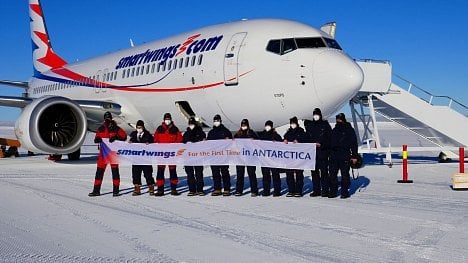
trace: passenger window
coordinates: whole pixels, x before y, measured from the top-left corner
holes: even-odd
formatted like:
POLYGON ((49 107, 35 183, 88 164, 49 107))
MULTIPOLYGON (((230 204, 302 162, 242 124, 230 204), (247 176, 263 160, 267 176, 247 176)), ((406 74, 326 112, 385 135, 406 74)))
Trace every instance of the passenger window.
POLYGON ((185 60, 185 67, 188 67, 189 63, 189 57, 186 57, 185 60))
POLYGON ((167 68, 169 69, 167 70, 171 70, 172 62, 172 60, 169 60, 167 68))
POLYGON ((136 70, 136 76, 139 76, 140 68, 141 67, 137 67, 136 70))
POLYGON ((198 58, 198 65, 201 65, 202 63, 203 58, 203 54, 200 54, 198 58))
POLYGON ((150 65, 147 65, 146 68, 146 74, 149 74, 150 65))
POLYGON ((166 69, 166 62, 163 62, 162 65, 162 71, 165 71, 166 69))
POLYGON ((173 69, 176 69, 177 67, 177 65, 178 59, 175 59, 173 65, 173 69))
POLYGON ((154 73, 155 69, 155 63, 153 63, 151 67, 151 73, 154 73))
POLYGON ((157 72, 160 72, 161 64, 162 63, 158 63, 157 70, 157 72))
POLYGON ((191 66, 194 66, 195 65, 196 57, 197 56, 193 56, 191 60, 191 66))
POLYGON ((126 77, 128 78, 130 75, 130 69, 127 69, 126 77))
POLYGON ((179 68, 182 68, 183 66, 183 59, 182 57, 179 61, 179 68))
POLYGON ((134 77, 135 73, 135 68, 132 68, 131 77, 134 77))
POLYGON ((141 75, 145 74, 144 73, 144 67, 146 66, 141 66, 140 76, 141 75))
POLYGON ((266 50, 272 52, 276 54, 280 54, 281 52, 281 41, 279 40, 270 40, 266 48, 266 50))
POLYGON ((285 54, 295 50, 296 49, 296 45, 294 39, 290 38, 291 39, 283 39, 282 42, 282 50, 281 54, 285 54))

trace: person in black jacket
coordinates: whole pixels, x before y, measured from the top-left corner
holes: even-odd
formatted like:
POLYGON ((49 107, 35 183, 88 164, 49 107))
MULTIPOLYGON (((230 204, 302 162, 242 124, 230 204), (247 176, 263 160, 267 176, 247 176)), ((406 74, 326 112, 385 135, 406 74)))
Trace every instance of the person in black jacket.
MULTIPOLYGON (((155 181, 152 175, 153 171, 152 165, 132 165, 132 176, 134 187, 134 191, 131 195, 136 196, 142 194, 140 189, 142 184, 141 176, 142 171, 143 172, 146 182, 148 186, 150 195, 154 195, 154 187, 155 181)), ((129 143, 143 143, 148 144, 153 143, 153 137, 150 132, 146 129, 142 120, 138 120, 136 124, 136 130, 131 133, 130 136, 129 143)))
MULTIPOLYGON (((230 196, 230 189, 231 185, 230 180, 229 165, 212 165, 211 167, 214 187, 213 185, 214 190, 211 195, 214 196, 218 196, 222 194, 224 196, 230 196), (224 188, 224 193, 221 192, 221 174, 224 188)), ((215 140, 228 139, 232 139, 232 134, 222 123, 221 116, 218 114, 213 117, 213 128, 208 132, 207 140, 215 140)))
MULTIPOLYGON (((302 197, 303 195, 302 190, 303 192, 304 179, 303 170, 299 169, 286 169, 286 179, 288 186, 288 192, 287 197, 302 197)), ((299 126, 297 117, 290 118, 290 127, 284 136, 284 142, 286 143, 290 142, 297 143, 302 143, 306 142, 306 135, 304 129, 299 126)))
MULTIPOLYGON (((184 166, 185 170, 187 174, 187 176, 189 191, 188 196, 196 196, 194 195, 204 196, 205 194, 203 190, 204 186, 203 175, 203 166, 184 166)), ((193 143, 202 141, 206 139, 206 135, 202 128, 196 122, 195 118, 191 117, 188 122, 188 126, 186 131, 183 135, 183 143, 193 143)))
MULTIPOLYGON (((263 196, 269 196, 271 189, 271 180, 273 180, 273 197, 277 197, 281 195, 281 182, 279 168, 267 167, 261 167, 262 175, 263 175, 262 179, 263 185, 263 196)), ((282 138, 276 131, 273 127, 273 122, 269 119, 265 124, 265 129, 258 134, 260 140, 271 141, 281 142, 282 138)))
POLYGON ((304 123, 309 142, 316 143, 316 164, 315 169, 311 171, 313 187, 313 192, 309 195, 312 197, 319 196, 328 197, 330 191, 329 188, 330 184, 329 171, 329 155, 331 140, 331 134, 332 130, 330 125, 327 120, 323 120, 322 114, 320 108, 315 108, 313 112, 313 121, 305 120, 304 123))
MULTIPOLYGON (((250 129, 249 122, 246 118, 241 121, 241 126, 237 133, 234 136, 234 138, 243 138, 258 139, 257 135, 254 131, 250 129)), ((241 165, 237 165, 236 168, 237 179, 235 196, 242 196, 244 187, 244 180, 245 170, 246 166, 241 165)), ((247 166, 247 173, 248 173, 251 190, 251 196, 255 198, 258 194, 258 188, 256 174, 256 166, 247 166)))
POLYGON ((331 140, 330 169, 330 189, 329 198, 333 198, 337 197, 338 189, 338 182, 337 175, 339 169, 341 172, 341 198, 349 198, 350 176, 349 172, 350 168, 350 161, 354 164, 357 162, 357 154, 358 156, 357 147, 357 140, 355 132, 350 123, 347 122, 344 113, 336 114, 336 125, 332 131, 331 140))

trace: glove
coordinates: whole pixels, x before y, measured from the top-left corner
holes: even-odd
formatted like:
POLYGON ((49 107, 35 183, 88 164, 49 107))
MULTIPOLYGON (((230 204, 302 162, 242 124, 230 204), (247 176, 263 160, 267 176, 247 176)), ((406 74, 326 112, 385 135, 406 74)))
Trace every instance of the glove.
POLYGON ((110 138, 109 141, 110 143, 114 142, 117 138, 117 136, 114 136, 110 138))
POLYGON ((102 142, 102 138, 101 137, 97 137, 94 139, 94 143, 101 143, 102 142))

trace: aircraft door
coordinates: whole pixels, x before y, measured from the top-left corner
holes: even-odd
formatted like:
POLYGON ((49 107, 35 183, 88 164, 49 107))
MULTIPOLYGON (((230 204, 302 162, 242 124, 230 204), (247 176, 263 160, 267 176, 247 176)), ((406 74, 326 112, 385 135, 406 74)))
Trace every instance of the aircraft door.
POLYGON ((237 85, 238 83, 238 76, 239 78, 238 67, 239 63, 238 58, 241 46, 248 32, 241 32, 233 35, 226 49, 224 60, 224 82, 226 86, 237 85))

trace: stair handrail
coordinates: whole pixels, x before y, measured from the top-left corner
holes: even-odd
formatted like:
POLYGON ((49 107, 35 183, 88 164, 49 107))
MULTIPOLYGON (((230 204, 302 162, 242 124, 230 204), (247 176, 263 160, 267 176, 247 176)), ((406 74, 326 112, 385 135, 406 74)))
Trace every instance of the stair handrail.
POLYGON ((406 92, 411 93, 411 90, 414 88, 429 96, 429 100, 425 101, 431 105, 435 105, 433 103, 434 98, 441 98, 446 99, 449 101, 447 106, 452 109, 457 111, 465 116, 467 116, 467 114, 461 112, 452 106, 453 104, 454 103, 468 112, 468 106, 465 105, 449 96, 441 95, 435 95, 416 85, 410 81, 406 79, 395 73, 392 74, 392 75, 404 82, 408 84, 410 84, 409 85, 406 92))

